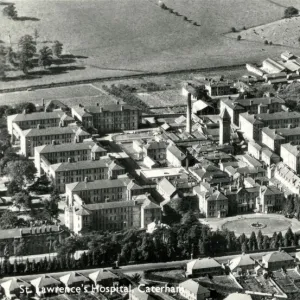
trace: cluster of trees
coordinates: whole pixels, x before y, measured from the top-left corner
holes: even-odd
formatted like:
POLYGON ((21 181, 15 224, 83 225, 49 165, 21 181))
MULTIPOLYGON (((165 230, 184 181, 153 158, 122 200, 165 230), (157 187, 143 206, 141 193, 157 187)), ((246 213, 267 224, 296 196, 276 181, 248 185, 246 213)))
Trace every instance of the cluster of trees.
MULTIPOLYGON (((166 10, 173 14, 175 14, 177 16, 182 16, 177 12, 173 10, 174 9, 168 7, 164 2, 160 1, 159 1, 158 5, 164 10, 166 10)), ((191 20, 187 20, 189 19, 185 16, 183 16, 184 21, 188 21, 192 23, 192 24, 196 26, 201 26, 196 22, 192 22, 191 20)))
POLYGON ((190 259, 192 255, 195 258, 201 256, 217 256, 225 253, 240 252, 240 253, 255 250, 262 250, 277 249, 280 247, 298 245, 299 236, 294 234, 290 228, 284 236, 280 233, 274 233, 273 238, 262 234, 260 230, 257 235, 253 231, 249 238, 244 233, 240 237, 236 237, 235 233, 225 230, 221 231, 219 230, 212 232, 208 226, 199 223, 198 219, 189 211, 183 217, 181 224, 177 223, 168 228, 157 229, 152 235, 142 231, 131 229, 123 232, 113 233, 98 233, 87 236, 74 237, 70 237, 63 242, 58 248, 58 253, 59 257, 67 254, 72 255, 77 250, 84 250, 88 249, 87 255, 88 265, 93 265, 94 261, 101 265, 108 265, 116 261, 126 264, 136 262, 146 263, 155 262, 170 261, 178 259, 190 259), (97 256, 97 261, 92 259, 97 256))
POLYGON ((9 210, 5 210, 0 217, 0 228, 5 229, 26 227, 30 226, 30 222, 34 222, 52 224, 57 220, 59 213, 59 206, 60 196, 57 191, 53 191, 48 199, 44 199, 40 206, 36 207, 35 208, 32 204, 33 197, 27 192, 29 191, 24 190, 17 193, 13 195, 12 200, 13 206, 18 208, 19 210, 23 209, 27 211, 31 221, 22 219, 24 218, 18 218, 17 213, 9 210))
POLYGON ((6 61, 11 65, 16 68, 20 69, 24 74, 28 74, 29 70, 37 66, 45 68, 51 66, 53 62, 53 56, 59 58, 62 53, 63 45, 58 41, 54 41, 51 48, 47 46, 43 46, 37 54, 37 43, 38 33, 39 32, 35 31, 34 37, 30 35, 25 35, 21 37, 18 43, 18 50, 16 53, 10 46, 6 51, 6 61))
POLYGON ((295 194, 296 195, 289 195, 286 200, 283 207, 283 211, 282 211, 284 215, 292 216, 297 218, 297 220, 300 220, 300 201, 299 196, 295 194))
POLYGON ((295 16, 299 14, 299 10, 296 8, 292 6, 288 7, 287 7, 284 12, 284 17, 286 18, 290 18, 295 16))
POLYGON ((12 3, 4 7, 3 11, 3 15, 8 17, 9 18, 13 20, 16 20, 18 17, 18 15, 15 5, 12 3))
POLYGON ((134 94, 135 89, 127 85, 125 85, 121 84, 117 86, 113 84, 114 85, 109 86, 109 87, 104 85, 102 88, 111 94, 127 103, 129 105, 135 106, 139 108, 145 112, 149 112, 149 106, 136 96, 134 94))

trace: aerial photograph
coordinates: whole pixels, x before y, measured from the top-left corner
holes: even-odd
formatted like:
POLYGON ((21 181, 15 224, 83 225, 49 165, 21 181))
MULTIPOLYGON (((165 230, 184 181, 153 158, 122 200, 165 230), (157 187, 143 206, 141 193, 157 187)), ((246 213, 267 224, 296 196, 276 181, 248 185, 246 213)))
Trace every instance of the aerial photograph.
POLYGON ((0 300, 300 300, 300 0, 0 0, 0 300))

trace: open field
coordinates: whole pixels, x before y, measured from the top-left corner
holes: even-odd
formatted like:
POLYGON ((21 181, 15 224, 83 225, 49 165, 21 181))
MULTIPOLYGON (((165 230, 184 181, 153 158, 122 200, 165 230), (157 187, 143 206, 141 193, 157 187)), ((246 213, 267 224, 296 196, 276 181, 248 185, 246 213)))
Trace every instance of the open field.
MULTIPOLYGON (((273 1, 263 0, 166 0, 166 4, 179 12, 179 16, 159 8, 156 0, 73 0, 54 0, 50 1, 32 0, 15 0, 16 5, 19 15, 26 21, 15 21, 4 18, 0 18, 0 27, 6 29, 1 32, 0 39, 7 45, 10 40, 15 49, 18 39, 25 34, 33 34, 34 30, 38 28, 39 36, 38 41, 39 48, 50 41, 59 40, 64 44, 65 53, 71 53, 77 56, 77 62, 80 68, 65 68, 63 72, 58 74, 40 75, 35 76, 29 80, 23 78, 1 82, 0 87, 46 82, 55 82, 99 77, 116 76, 169 70, 188 69, 242 63, 246 61, 252 62, 263 59, 266 55, 261 44, 245 41, 239 42, 221 35, 232 27, 240 28, 244 26, 248 27, 275 21, 283 15, 285 5, 297 5, 297 0, 280 0, 280 5, 273 1), (183 15, 201 25, 196 27, 192 22, 184 21, 183 15)), ((268 48, 268 55, 272 56, 279 55, 285 48, 274 46, 268 48)), ((16 76, 19 74, 8 74, 8 78, 12 75, 16 76)))
POLYGON ((300 36, 299 37, 300 25, 300 17, 293 17, 295 18, 283 19, 280 20, 252 28, 236 33, 229 33, 228 36, 236 38, 239 34, 242 39, 261 43, 263 45, 264 41, 272 42, 274 44, 278 44, 292 47, 299 48, 300 44, 298 40, 300 36))
POLYGON ((167 106, 180 105, 184 105, 186 102, 186 97, 182 96, 180 90, 167 90, 163 91, 146 93, 139 93, 137 94, 139 98, 151 108, 152 107, 160 107, 167 106))
POLYGON ((24 102, 31 102, 37 104, 42 105, 42 99, 44 99, 46 104, 47 101, 55 99, 60 100, 67 105, 76 105, 80 104, 91 105, 98 103, 102 105, 115 103, 112 98, 91 85, 87 84, 88 85, 80 85, 54 88, 17 92, 3 94, 0 94, 0 105, 7 104, 13 105, 17 103, 24 102))

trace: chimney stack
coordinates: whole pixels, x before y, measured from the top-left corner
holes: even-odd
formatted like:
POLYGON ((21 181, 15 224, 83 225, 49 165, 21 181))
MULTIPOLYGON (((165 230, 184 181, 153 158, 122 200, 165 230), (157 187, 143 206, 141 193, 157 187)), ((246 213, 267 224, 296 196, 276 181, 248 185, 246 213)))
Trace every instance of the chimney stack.
POLYGON ((52 145, 55 145, 55 140, 52 140, 52 145))
POLYGON ((187 118, 186 123, 186 132, 190 134, 191 132, 191 93, 188 93, 187 98, 187 113, 186 120, 187 118))

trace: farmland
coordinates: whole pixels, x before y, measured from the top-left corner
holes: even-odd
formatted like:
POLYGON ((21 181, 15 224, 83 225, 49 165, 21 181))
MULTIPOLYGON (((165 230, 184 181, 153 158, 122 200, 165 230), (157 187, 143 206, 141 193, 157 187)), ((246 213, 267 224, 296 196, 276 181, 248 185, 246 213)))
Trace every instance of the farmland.
MULTIPOLYGON (((0 88, 13 86, 17 84, 29 86, 32 82, 55 82, 98 77, 116 76, 160 71, 197 68, 233 64, 259 60, 266 57, 261 44, 248 41, 238 42, 221 34, 233 27, 240 28, 244 26, 248 27, 275 21, 282 17, 285 5, 297 5, 295 0, 282 0, 281 5, 265 0, 225 0, 165 0, 166 4, 178 12, 179 16, 159 8, 156 0, 88 0, 84 1, 78 0, 71 1, 63 0, 42 1, 34 0, 15 0, 16 7, 20 16, 29 18, 25 21, 15 21, 4 18, 0 18, 0 26, 5 29, 1 34, 1 40, 7 45, 10 41, 15 48, 18 40, 23 34, 32 34, 36 28, 39 33, 38 43, 39 47, 46 45, 49 41, 60 40, 64 45, 65 53, 71 53, 77 57, 77 63, 80 67, 57 74, 51 74, 31 79, 8 80, 0 83, 0 88), (195 26, 190 22, 184 20, 183 15, 196 22, 201 26, 195 26)), ((268 49, 270 55, 278 55, 284 48, 273 46, 268 49)), ((8 74, 9 77, 17 74, 8 74)))

